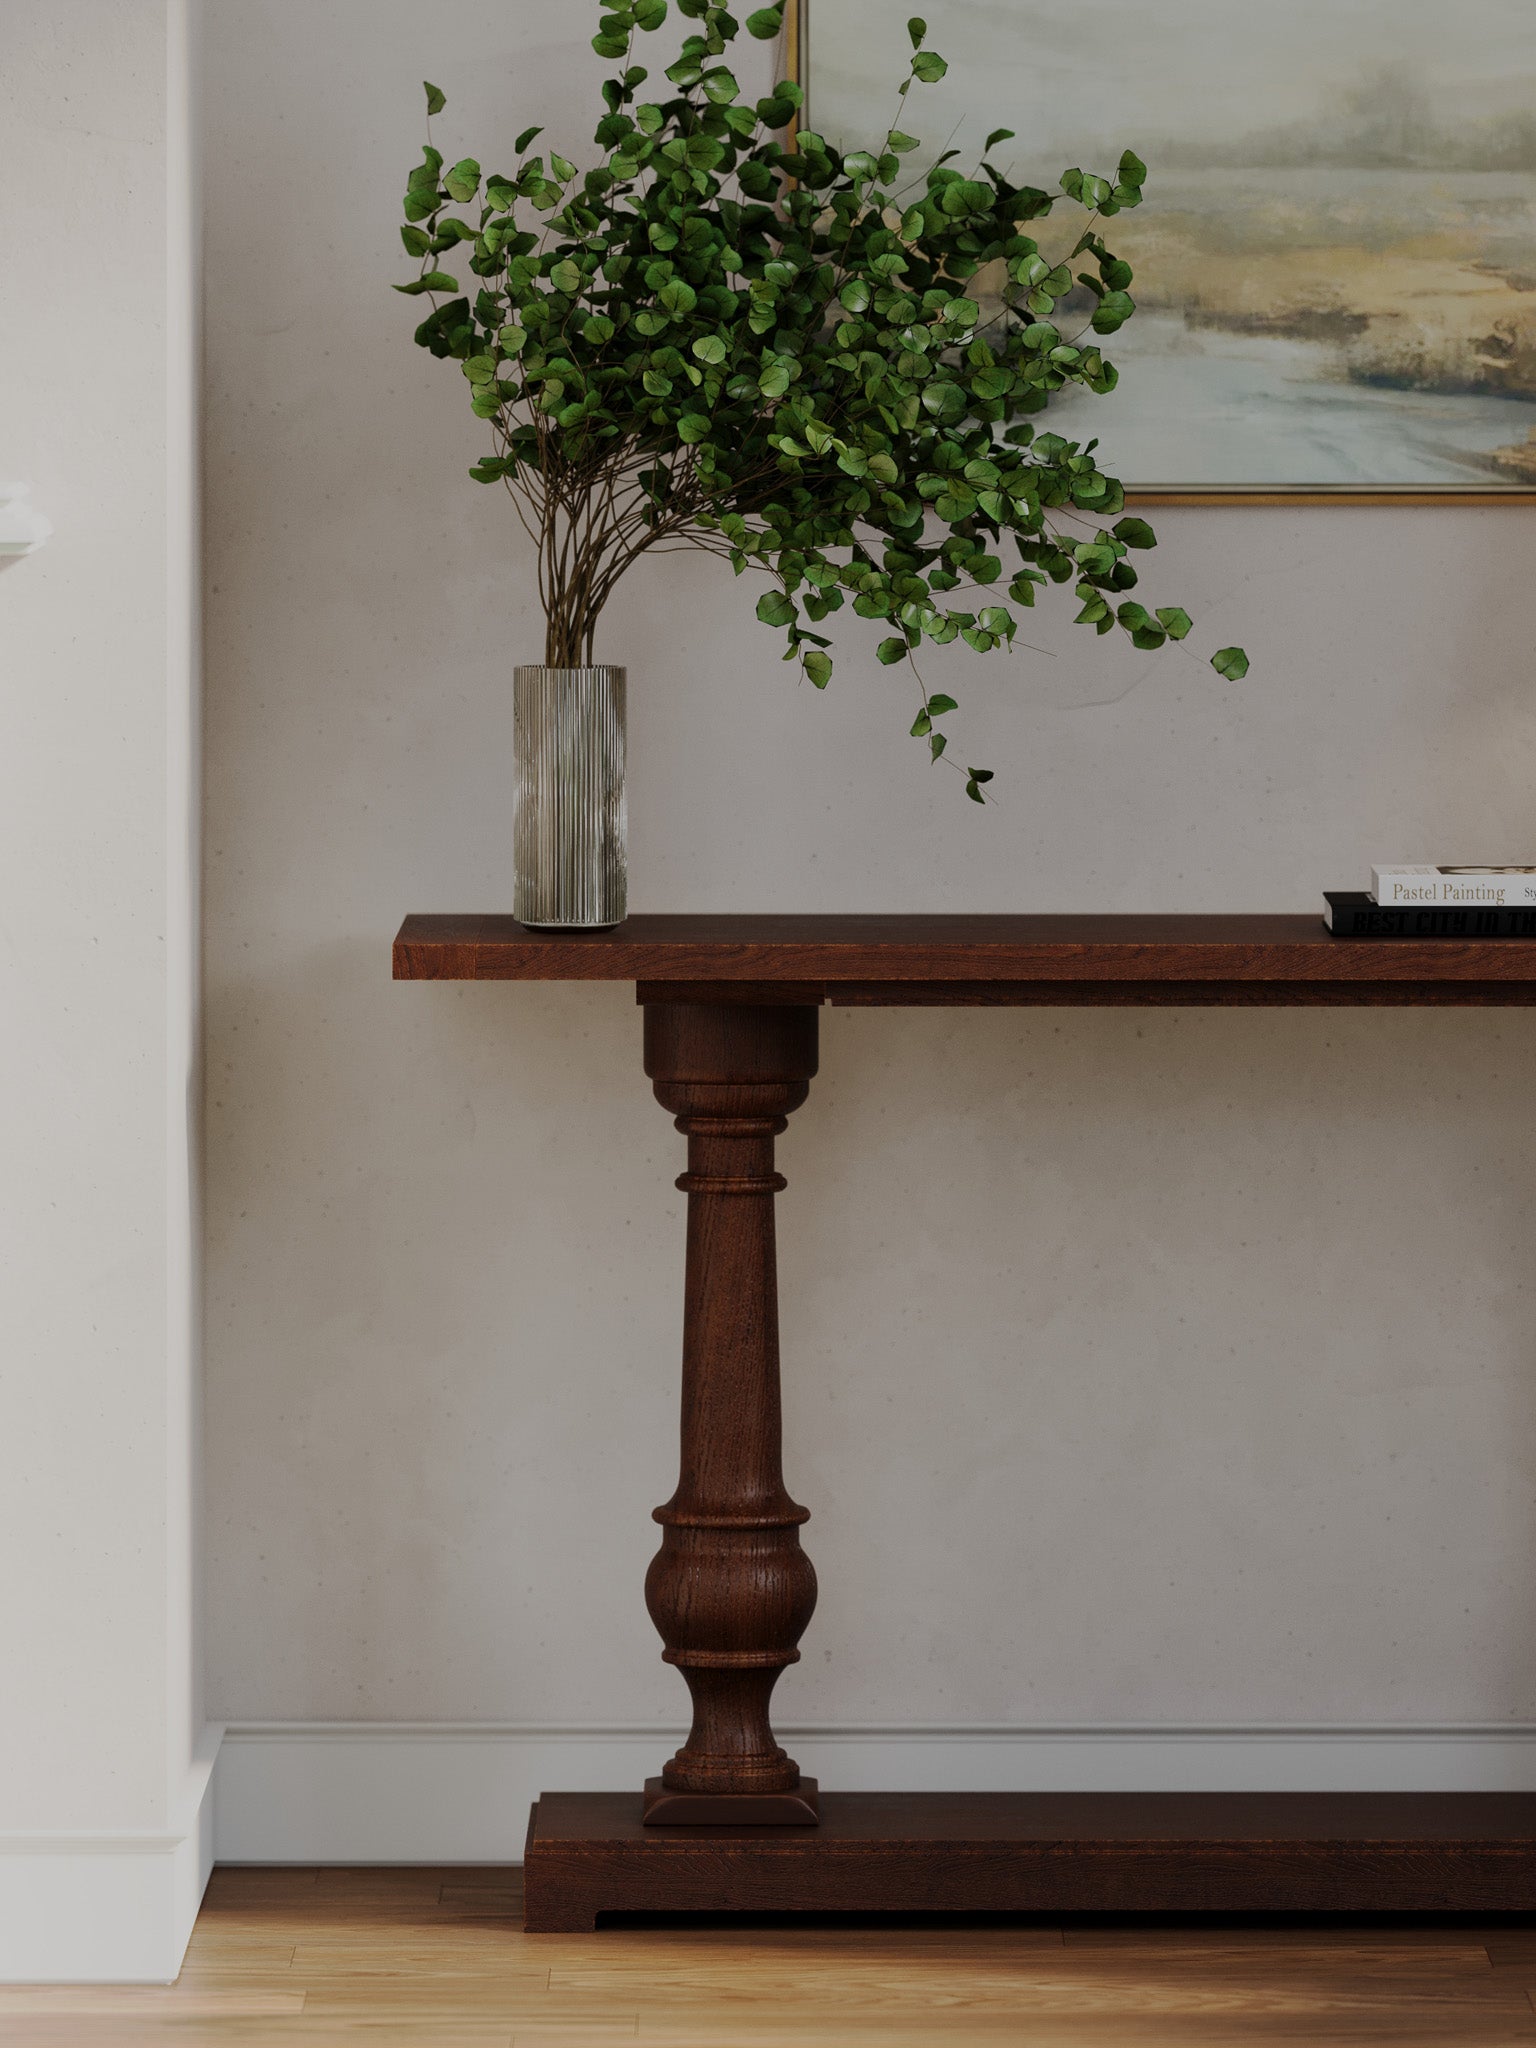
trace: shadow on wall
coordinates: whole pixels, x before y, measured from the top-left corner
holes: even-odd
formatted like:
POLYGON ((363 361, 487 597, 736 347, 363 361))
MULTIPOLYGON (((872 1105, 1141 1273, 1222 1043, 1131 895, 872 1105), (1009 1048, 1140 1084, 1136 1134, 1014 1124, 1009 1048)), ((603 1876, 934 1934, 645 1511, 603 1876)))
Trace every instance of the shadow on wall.
POLYGON ((786 1717, 811 1720, 852 1693, 871 1717, 899 1697, 904 1716, 1012 1721, 1520 1719, 1536 1707, 1536 1637, 1527 1565, 1536 1536, 1536 1303, 1525 1250, 1536 1189, 1536 1109, 1520 1091, 1531 1027, 1523 1013, 833 1012, 824 1025, 822 1072, 781 1149, 791 1188, 781 1202, 789 1488, 814 1511, 806 1543, 822 1574, 822 1610, 784 1687, 786 1717))
MULTIPOLYGON (((824 1012, 822 1071, 780 1146, 790 1189, 779 1203, 788 1481, 807 1506, 822 1603, 778 1706, 786 1722, 1491 1719, 1529 1716, 1536 1693, 1526 1562, 1536 1541, 1536 1301, 1524 1272, 1536 1153, 1520 1094, 1527 1020, 1489 1014, 824 1012)), ((211 990, 210 1043, 229 1050, 210 1077, 209 1464, 212 1706, 240 1717, 664 1722, 681 1709, 642 1605, 641 1581, 674 1472, 683 1249, 682 1144, 641 1074, 640 1022, 629 986, 388 985, 386 946, 347 941, 211 990)))
MULTIPOLYGON (((679 1141, 640 1073, 640 1020, 631 989, 389 983, 387 939, 312 947, 209 990, 208 1282, 209 1697, 243 1717, 643 1718, 613 1699, 615 1672, 652 1673, 656 1645, 638 1595, 654 1505, 672 1486, 682 1252, 679 1141), (567 1647, 575 1588, 594 1595, 572 1655, 567 1647), (622 1655, 590 1636, 597 1615, 622 1655)), ((666 1675, 656 1675, 649 1712, 677 1713, 666 1675)))

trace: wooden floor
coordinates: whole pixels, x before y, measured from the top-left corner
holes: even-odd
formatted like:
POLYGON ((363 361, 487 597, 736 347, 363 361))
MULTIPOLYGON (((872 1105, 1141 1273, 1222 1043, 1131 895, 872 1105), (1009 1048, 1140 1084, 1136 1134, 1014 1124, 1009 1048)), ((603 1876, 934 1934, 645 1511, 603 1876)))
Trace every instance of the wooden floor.
POLYGON ((11 2048, 48 2044, 240 2044, 251 2048, 595 2048, 632 2041, 648 2048, 951 2048, 1225 2048, 1227 2044, 1465 2048, 1536 2042, 1536 1917, 1517 1923, 1206 1925, 1114 1922, 621 1926, 590 1935, 525 1936, 519 1928, 520 1880, 516 1870, 225 1869, 214 1875, 179 1983, 163 1988, 0 1988, 0 2042, 11 2048))

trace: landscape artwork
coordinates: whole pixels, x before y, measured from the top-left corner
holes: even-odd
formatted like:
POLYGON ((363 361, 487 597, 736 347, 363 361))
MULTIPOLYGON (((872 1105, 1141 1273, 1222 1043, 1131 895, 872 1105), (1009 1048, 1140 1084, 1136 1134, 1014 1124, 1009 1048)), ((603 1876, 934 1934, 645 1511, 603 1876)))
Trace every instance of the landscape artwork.
MULTIPOLYGON (((909 0, 804 0, 803 62, 810 124, 843 149, 877 143, 894 120, 925 144, 904 166, 914 172, 948 148, 969 168, 996 127, 1017 131, 991 157, 1013 180, 1053 189, 1068 165, 1111 174, 1126 146, 1150 166, 1142 208, 1103 223, 1109 246, 1134 264, 1137 314, 1107 348, 1123 380, 1108 402, 1071 390, 1052 406, 1053 428, 1103 439, 1107 467, 1141 490, 1503 492, 1536 490, 1536 0, 1130 0, 929 0, 928 43, 949 61, 948 76, 896 100, 908 55, 909 0)), ((1045 253, 1057 252, 1050 219, 1037 232, 1045 253)), ((1078 212, 1061 207, 1062 237, 1078 212)))

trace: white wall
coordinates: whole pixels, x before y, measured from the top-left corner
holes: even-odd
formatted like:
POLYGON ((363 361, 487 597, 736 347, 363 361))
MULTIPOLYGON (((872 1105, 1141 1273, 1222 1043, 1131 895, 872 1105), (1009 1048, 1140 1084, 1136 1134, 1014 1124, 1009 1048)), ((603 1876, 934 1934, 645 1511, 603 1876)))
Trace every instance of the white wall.
POLYGON ((200 1668, 193 1649, 193 1251, 196 1078, 193 291, 188 33, 182 7, 153 0, 64 0, 6 16, 0 110, 13 191, 0 216, 0 469, 31 481, 58 534, 37 556, 10 563, 0 584, 0 1062, 5 1070, 0 1189, 0 1638, 5 1645, 0 1711, 0 1976, 173 1974, 207 1862, 200 1668))
MULTIPOLYGON (((239 1719, 659 1723, 682 1709, 640 1601, 652 1506, 672 1488, 682 1245, 679 1141, 641 1078, 639 1021, 625 987, 391 986, 388 942, 402 912, 510 903, 510 669, 541 646, 529 560, 509 510, 463 474, 483 443, 456 372, 414 349, 395 224, 428 76, 448 91, 441 143, 499 167, 526 121, 580 158, 598 108, 589 9, 471 0, 427 10, 395 0, 259 1, 215 11, 209 56, 208 1515, 211 1704, 239 1719)), ((828 1014, 821 1077, 783 1145, 782 1254, 789 1484, 807 1504, 822 1604, 779 1702, 794 1723, 1469 1723, 1536 1720, 1536 1302, 1528 1256, 1536 1161, 1529 1014, 909 1013, 828 1014)), ((828 695, 796 687, 744 589, 713 562, 671 558, 638 572, 612 608, 599 653, 630 668, 634 909, 1307 909, 1380 857, 1491 856, 1532 843, 1536 753, 1530 598, 1536 511, 1299 509, 1163 512, 1157 588, 1255 657, 1242 687, 1176 652, 1146 658, 1041 618, 1019 659, 933 664, 961 702, 953 751, 999 771, 986 813, 905 737, 908 692, 850 626, 828 695)))

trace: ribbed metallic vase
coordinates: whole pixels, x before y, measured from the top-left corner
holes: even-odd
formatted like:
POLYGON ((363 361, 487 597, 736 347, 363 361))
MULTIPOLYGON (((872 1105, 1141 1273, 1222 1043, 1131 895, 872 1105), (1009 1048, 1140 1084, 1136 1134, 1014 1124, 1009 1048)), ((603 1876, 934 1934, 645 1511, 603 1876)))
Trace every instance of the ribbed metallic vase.
POLYGON ((527 926, 607 928, 625 919, 627 899, 625 776, 625 668, 609 666, 570 668, 523 665, 514 672, 514 729, 516 782, 514 915, 527 926))

